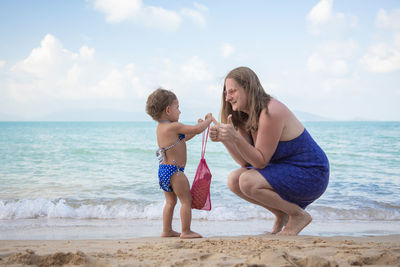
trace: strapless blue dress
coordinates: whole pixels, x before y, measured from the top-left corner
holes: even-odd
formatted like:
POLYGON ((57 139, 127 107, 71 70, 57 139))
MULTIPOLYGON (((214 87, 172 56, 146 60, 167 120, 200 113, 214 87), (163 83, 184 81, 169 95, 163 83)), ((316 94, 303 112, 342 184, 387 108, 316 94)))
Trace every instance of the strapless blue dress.
MULTIPOLYGON (((305 128, 301 135, 290 141, 280 141, 273 156, 267 166, 262 169, 256 169, 268 182, 279 196, 285 200, 297 204, 303 209, 321 196, 325 191, 328 185, 329 179, 329 162, 327 156, 311 136, 305 128)), ((253 139, 251 144, 254 145, 253 139)))

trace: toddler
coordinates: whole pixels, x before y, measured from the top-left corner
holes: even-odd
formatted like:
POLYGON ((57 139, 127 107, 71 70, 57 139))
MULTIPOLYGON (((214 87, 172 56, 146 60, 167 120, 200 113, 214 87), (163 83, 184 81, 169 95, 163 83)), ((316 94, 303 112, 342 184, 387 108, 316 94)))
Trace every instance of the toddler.
POLYGON ((191 203, 192 201, 189 181, 184 173, 187 157, 186 142, 198 134, 202 133, 209 125, 212 121, 212 117, 211 113, 207 114, 204 121, 201 118, 196 125, 186 125, 179 122, 180 113, 178 100, 175 94, 171 91, 160 88, 149 95, 146 105, 146 111, 154 120, 158 122, 157 131, 157 140, 159 148, 156 153, 160 162, 158 174, 159 182, 160 186, 164 192, 166 202, 163 211, 163 231, 161 237, 201 238, 202 236, 195 232, 191 231, 191 203), (182 233, 175 232, 172 228, 172 223, 174 208, 176 204, 177 196, 181 203, 180 213, 182 229, 182 233))

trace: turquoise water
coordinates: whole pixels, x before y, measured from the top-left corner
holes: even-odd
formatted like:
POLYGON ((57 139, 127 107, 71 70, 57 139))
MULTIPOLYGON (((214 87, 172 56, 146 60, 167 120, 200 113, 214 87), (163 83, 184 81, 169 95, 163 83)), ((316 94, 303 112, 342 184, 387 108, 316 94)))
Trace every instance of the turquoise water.
MULTIPOLYGON (((156 145, 155 128, 157 123, 151 122, 0 122, 0 239, 13 238, 21 239, 34 236, 38 238, 54 238, 69 237, 84 238, 156 236, 160 233, 164 196, 157 183, 158 162, 155 156, 156 145), (76 229, 80 229, 81 233, 76 236, 76 229)), ((325 235, 338 234, 365 234, 400 233, 400 122, 309 122, 304 124, 309 132, 325 151, 330 161, 331 175, 328 188, 323 196, 307 208, 314 218, 312 225, 306 228, 304 233, 325 235)), ((226 178, 230 171, 238 167, 220 143, 209 142, 207 146, 206 159, 213 175, 211 189, 212 208, 210 212, 193 210, 193 225, 210 235, 260 234, 268 229, 273 221, 272 215, 261 208, 243 201, 231 193, 226 185, 226 178)), ((191 182, 200 159, 201 145, 201 134, 188 142, 188 161, 185 172, 191 182)), ((175 226, 179 230, 179 212, 175 212, 175 226)))

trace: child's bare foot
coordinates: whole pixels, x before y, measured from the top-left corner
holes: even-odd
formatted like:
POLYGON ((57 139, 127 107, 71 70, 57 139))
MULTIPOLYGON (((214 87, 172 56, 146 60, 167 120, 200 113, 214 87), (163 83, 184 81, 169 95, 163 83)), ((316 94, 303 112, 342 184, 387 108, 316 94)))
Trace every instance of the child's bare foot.
POLYGON ((175 231, 171 230, 172 231, 162 232, 161 237, 179 237, 180 235, 181 234, 175 231))
POLYGON ((197 233, 192 231, 187 231, 189 232, 182 232, 182 234, 180 236, 181 239, 185 239, 198 238, 202 238, 202 236, 201 235, 197 233))
POLYGON ((275 219, 273 227, 271 231, 272 232, 267 232, 267 235, 271 235, 279 233, 282 229, 287 223, 289 218, 287 214, 281 213, 284 215, 280 216, 276 216, 275 219))
POLYGON ((287 224, 283 230, 278 233, 278 235, 288 235, 293 236, 291 235, 296 235, 302 231, 312 220, 312 218, 310 214, 303 210, 302 212, 297 215, 293 216, 290 216, 287 224))

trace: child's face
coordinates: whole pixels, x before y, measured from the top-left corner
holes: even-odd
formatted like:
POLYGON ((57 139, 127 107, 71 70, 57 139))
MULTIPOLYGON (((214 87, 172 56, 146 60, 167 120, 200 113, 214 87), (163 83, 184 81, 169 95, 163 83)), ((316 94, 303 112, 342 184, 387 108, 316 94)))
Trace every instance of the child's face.
POLYGON ((179 109, 179 101, 175 99, 169 107, 169 112, 168 117, 169 115, 169 120, 172 122, 178 121, 181 113, 179 109))

